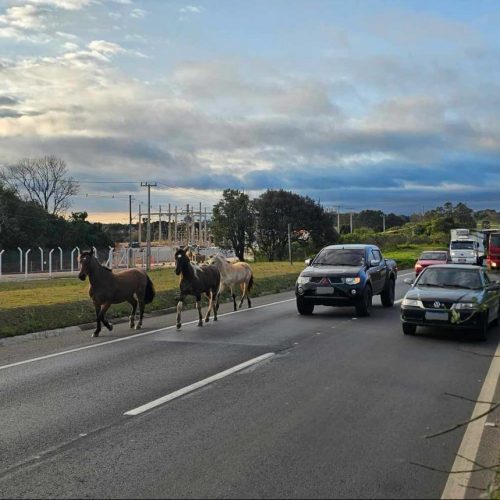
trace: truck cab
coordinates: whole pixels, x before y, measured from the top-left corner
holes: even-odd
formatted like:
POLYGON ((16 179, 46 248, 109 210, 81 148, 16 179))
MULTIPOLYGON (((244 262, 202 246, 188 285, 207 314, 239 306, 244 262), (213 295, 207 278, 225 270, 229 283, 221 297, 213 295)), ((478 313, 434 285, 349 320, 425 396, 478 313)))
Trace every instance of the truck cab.
POLYGON ((496 232, 492 232, 489 234, 488 243, 487 257, 486 261, 488 269, 492 271, 500 271, 500 231, 496 232))
POLYGON ((480 232, 467 229, 451 229, 450 248, 449 246, 451 261, 455 264, 467 264, 482 265, 485 253, 484 242, 484 235, 480 232))

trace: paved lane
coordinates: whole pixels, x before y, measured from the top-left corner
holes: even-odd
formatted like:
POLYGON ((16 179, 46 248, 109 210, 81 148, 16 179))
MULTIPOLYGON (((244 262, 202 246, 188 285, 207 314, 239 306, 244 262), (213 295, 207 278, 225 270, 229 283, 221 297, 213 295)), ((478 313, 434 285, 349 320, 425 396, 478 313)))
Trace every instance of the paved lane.
MULTIPOLYGON (((422 440, 422 436, 469 418, 473 404, 443 395, 445 391, 473 398, 478 396, 490 359, 470 352, 493 353, 498 340, 498 329, 491 331, 488 343, 479 343, 464 334, 458 336, 436 331, 412 337, 402 336, 397 307, 390 309, 376 307, 372 317, 355 319, 351 309, 318 308, 312 317, 297 316, 292 293, 256 299, 256 305, 276 304, 228 315, 202 329, 186 323, 181 333, 172 329, 9 368, 0 369, 2 431, 1 435, 0 496, 5 497, 249 497, 418 497, 434 498, 440 495, 447 477, 410 465, 411 460, 440 468, 450 468, 463 433, 455 432, 433 440, 422 440), (136 417, 123 416, 126 411, 269 351, 277 354, 271 359, 136 417)), ((398 299, 408 287, 398 284, 398 299)))

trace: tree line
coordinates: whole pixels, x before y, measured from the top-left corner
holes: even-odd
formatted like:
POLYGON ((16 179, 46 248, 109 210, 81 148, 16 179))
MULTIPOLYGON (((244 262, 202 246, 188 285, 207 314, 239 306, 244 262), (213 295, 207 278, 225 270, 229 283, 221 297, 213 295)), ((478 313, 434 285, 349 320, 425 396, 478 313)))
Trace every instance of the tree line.
MULTIPOLYGON (((232 249, 242 261, 248 251, 269 261, 287 259, 290 245, 294 255, 311 255, 323 246, 340 242, 374 242, 384 246, 415 242, 447 244, 450 229, 461 227, 489 227, 500 223, 500 213, 492 208, 475 212, 463 203, 453 204, 449 202, 423 213, 408 215, 386 214, 379 210, 363 210, 357 213, 332 213, 311 198, 287 191, 269 189, 253 200, 243 191, 227 188, 213 208, 209 229, 215 244, 223 248, 232 249)), ((19 164, 0 168, 0 250, 34 246, 71 248, 108 247, 128 240, 129 228, 126 224, 104 224, 87 222, 88 212, 72 212, 69 217, 63 216, 70 205, 71 197, 78 193, 78 183, 69 176, 65 162, 53 155, 41 158, 20 160, 19 164)))

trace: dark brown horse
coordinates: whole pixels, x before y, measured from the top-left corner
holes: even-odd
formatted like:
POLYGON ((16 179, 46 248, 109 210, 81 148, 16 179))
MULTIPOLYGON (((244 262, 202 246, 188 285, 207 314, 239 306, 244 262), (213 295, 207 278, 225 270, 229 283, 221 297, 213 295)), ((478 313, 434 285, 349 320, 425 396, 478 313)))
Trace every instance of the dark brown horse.
POLYGON ((138 303, 140 312, 138 324, 134 328, 139 329, 142 325, 145 304, 152 302, 155 295, 153 283, 144 271, 137 269, 127 269, 115 273, 110 269, 101 265, 91 251, 84 251, 80 257, 80 271, 78 276, 83 282, 88 275, 90 283, 89 294, 95 306, 97 327, 92 336, 97 337, 101 330, 101 321, 110 332, 114 327, 105 318, 105 314, 111 305, 128 301, 132 306, 132 313, 129 319, 129 324, 132 329, 135 324, 135 316, 138 303))
POLYGON ((181 329, 181 313, 186 295, 193 295, 196 300, 196 307, 198 311, 199 319, 198 326, 203 326, 203 322, 201 310, 201 300, 202 294, 206 295, 209 301, 208 310, 205 317, 205 322, 209 322, 210 312, 213 308, 214 317, 214 321, 217 321, 216 298, 220 283, 220 273, 216 266, 212 265, 204 265, 200 266, 191 262, 184 249, 180 248, 175 252, 175 273, 180 276, 180 280, 179 284, 180 292, 179 301, 177 305, 177 314, 176 323, 177 329, 181 329))

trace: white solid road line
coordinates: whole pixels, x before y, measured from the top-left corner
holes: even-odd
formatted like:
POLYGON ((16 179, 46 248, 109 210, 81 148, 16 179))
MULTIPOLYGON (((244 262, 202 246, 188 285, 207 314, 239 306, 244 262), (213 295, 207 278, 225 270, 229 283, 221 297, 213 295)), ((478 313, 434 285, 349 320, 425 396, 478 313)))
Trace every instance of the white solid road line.
POLYGON ((124 413, 124 415, 131 416, 136 416, 158 406, 166 403, 198 389, 246 368, 274 356, 275 353, 271 352, 257 357, 240 364, 192 384, 141 406, 124 413))
MULTIPOLYGON (((457 471, 467 471, 473 468, 473 463, 476 459, 487 417, 487 415, 479 419, 469 423, 467 427, 461 444, 442 494, 441 499, 464 499, 467 492, 467 488, 471 479, 471 472, 457 473, 457 471), (465 457, 469 460, 466 460, 457 455, 465 457)), ((500 344, 499 342, 494 356, 477 401, 483 401, 492 402, 500 374, 500 344)), ((471 418, 472 419, 485 412, 491 408, 491 403, 476 403, 471 418)))
MULTIPOLYGON (((0 366, 0 370, 2 370, 18 366, 48 359, 60 356, 85 350, 97 348, 109 345, 110 344, 136 339, 141 337, 176 328, 175 324, 170 326, 125 337, 109 341, 59 352, 48 355, 32 358, 6 365, 0 366)), ((296 300, 293 298, 256 306, 252 306, 252 308, 248 308, 217 315, 220 317, 247 312, 296 300)), ((198 320, 183 323, 183 326, 193 324, 197 324, 198 320)))

